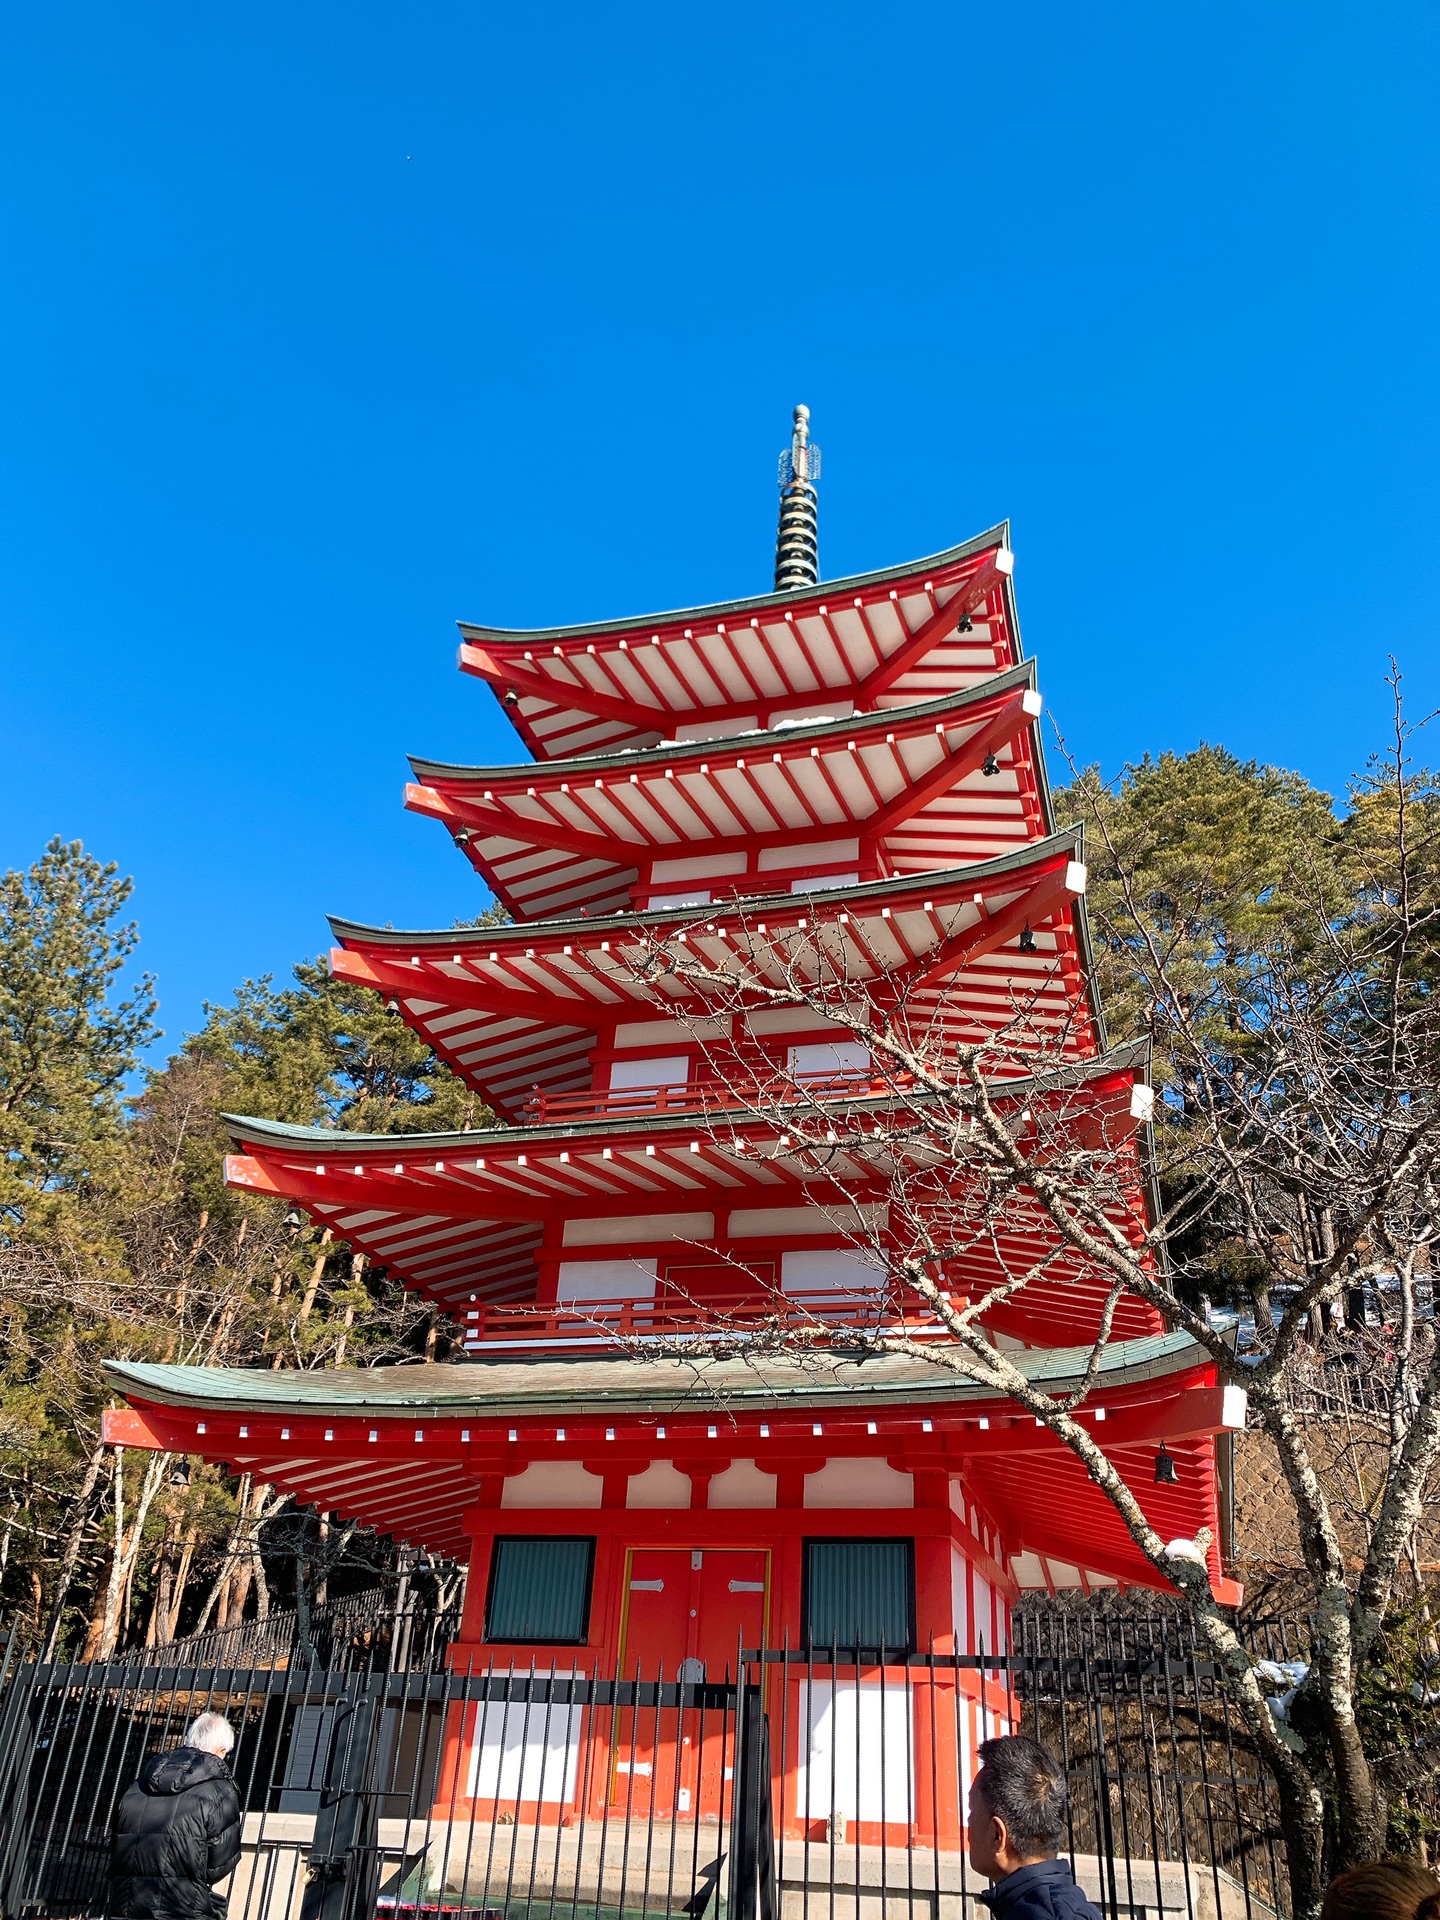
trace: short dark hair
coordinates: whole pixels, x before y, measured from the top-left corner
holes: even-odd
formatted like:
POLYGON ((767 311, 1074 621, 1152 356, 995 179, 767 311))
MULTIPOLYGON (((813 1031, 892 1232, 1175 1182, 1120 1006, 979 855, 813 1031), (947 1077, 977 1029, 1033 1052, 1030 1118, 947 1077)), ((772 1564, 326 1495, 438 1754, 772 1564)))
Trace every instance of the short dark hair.
POLYGON ((1064 1773, 1052 1753, 1031 1737, 1019 1735, 985 1740, 978 1747, 981 1769, 976 1779, 987 1811, 1005 1822, 1011 1848, 1024 1858, 1057 1854, 1064 1841, 1064 1820, 1067 1792, 1064 1773))
POLYGON ((1340 1874, 1331 1883, 1322 1908, 1322 1920, 1433 1920, 1440 1911, 1440 1881, 1417 1863, 1395 1861, 1368 1864, 1340 1874))

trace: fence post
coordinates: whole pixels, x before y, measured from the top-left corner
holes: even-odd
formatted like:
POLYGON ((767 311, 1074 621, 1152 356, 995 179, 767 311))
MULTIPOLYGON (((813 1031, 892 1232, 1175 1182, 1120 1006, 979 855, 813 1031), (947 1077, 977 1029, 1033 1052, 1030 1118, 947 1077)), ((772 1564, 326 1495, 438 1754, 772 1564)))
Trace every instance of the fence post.
POLYGON ((366 1920, 374 1911, 378 1872, 378 1793, 375 1779, 386 1675, 356 1674, 342 1694, 331 1737, 311 1851, 307 1861, 309 1876, 302 1903, 301 1920, 366 1920))
POLYGON ((30 1710, 40 1669, 32 1663, 9 1661, 15 1645, 16 1630, 12 1625, 5 1659, 9 1681, 0 1715, 0 1826, 5 1836, 0 1845, 0 1912, 7 1916, 18 1914, 26 1903, 25 1883, 29 1848, 29 1826, 25 1816, 27 1793, 35 1746, 30 1710))
POLYGON ((1093 1769, 1097 1802, 1097 1837, 1100 1847, 1101 1896, 1113 1920, 1119 1920, 1118 1888, 1110 1776, 1107 1761, 1105 1724, 1093 1642, 1083 1649, 1085 1691, 1089 1702, 1092 1727, 1093 1769))
POLYGON ((735 1692, 734 1787, 732 1806, 729 1884, 727 1904, 729 1920, 775 1920, 778 1909, 775 1863, 773 1804, 768 1717, 763 1708, 761 1686, 748 1684, 743 1660, 739 1667, 735 1692))

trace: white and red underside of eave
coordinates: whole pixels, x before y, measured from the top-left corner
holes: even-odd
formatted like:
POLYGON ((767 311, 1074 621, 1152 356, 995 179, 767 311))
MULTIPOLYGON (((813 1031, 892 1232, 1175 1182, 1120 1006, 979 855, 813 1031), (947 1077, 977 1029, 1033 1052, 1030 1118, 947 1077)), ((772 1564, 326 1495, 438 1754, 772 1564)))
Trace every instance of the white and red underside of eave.
MULTIPOLYGON (((989 1071, 1016 1073, 1022 1052, 1075 1061, 1093 1054, 1096 1039, 1073 907, 1086 885, 1078 832, 1071 830, 1004 859, 922 876, 803 895, 772 895, 712 909, 681 908, 602 920, 410 933, 333 924, 343 944, 330 954, 333 977, 381 993, 430 1047, 505 1118, 536 1117, 553 1100, 578 1113, 614 1106, 604 1068, 678 1050, 693 1058, 692 1082, 723 1079, 732 1046, 738 1064, 748 1043, 751 1068, 763 1060, 761 1043, 746 1036, 744 1015, 715 1019, 713 1002, 672 974, 656 974, 655 955, 667 949, 718 972, 741 955, 756 984, 747 1004, 770 1022, 770 1052, 783 1061, 781 1025, 764 997, 794 980, 841 981, 928 1053, 1009 1033, 1010 1054, 998 1046, 989 1071)), ((818 1031, 824 1023, 812 1008, 795 1021, 818 1031)))
MULTIPOLYGON (((878 1232, 906 1251, 907 1219, 924 1216, 947 1250, 946 1283, 957 1299, 971 1299, 1024 1275, 1025 1285, 985 1313, 986 1325, 1027 1345, 1066 1345, 1095 1337, 1110 1288, 1110 1274, 1064 1242, 1033 1196, 1018 1191, 993 1218, 986 1179, 957 1170, 942 1107, 931 1132, 923 1098, 896 1091, 867 1099, 845 1099, 783 1121, 776 1112, 654 1113, 568 1124, 447 1135, 361 1136, 232 1118, 240 1152, 227 1160, 227 1181, 236 1188, 301 1204, 336 1233, 465 1323, 484 1321, 487 1309, 523 1305, 557 1313, 555 1284, 561 1251, 614 1249, 657 1262, 654 1332, 665 1320, 690 1325, 711 1307, 723 1327, 739 1307, 771 1304, 781 1255, 799 1244, 843 1248, 878 1232)), ((1019 1139, 1038 1154, 1047 1138, 1089 1140, 1116 1183, 1110 1219, 1139 1248, 1147 1227, 1137 1128, 1146 1110, 1140 1051, 1131 1047, 1041 1081, 1016 1082, 996 1099, 1020 1121, 1019 1139)), ((1159 1331, 1155 1310, 1127 1292, 1116 1306, 1113 1333, 1122 1340, 1159 1331)), ((621 1304, 593 1299, 572 1311, 571 1337, 598 1338, 621 1304)), ((920 1303, 840 1296, 857 1319, 898 1312, 909 1325, 920 1303)))
POLYGON ((1012 852, 1044 837, 1049 828, 1035 725, 1041 706, 1031 667, 1024 666, 975 686, 887 712, 818 717, 768 732, 516 766, 466 767, 414 760, 406 806, 441 821, 515 917, 534 922, 562 914, 621 912, 703 886, 711 899, 781 890, 831 874, 866 879, 939 870, 1012 852))
POLYGON ((531 633, 514 633, 462 624, 461 668, 485 680, 537 760, 647 746, 686 728, 764 728, 814 709, 812 704, 837 694, 861 708, 899 706, 965 687, 1016 665, 1021 658, 1010 586, 1012 559, 999 528, 959 549, 901 568, 792 593, 646 619, 531 633))
MULTIPOLYGON (((333 1513, 463 1561, 475 1536, 487 1533, 610 1530, 639 1536, 675 1521, 626 1497, 633 1480, 660 1460, 692 1480, 693 1497, 679 1512, 691 1531, 717 1545, 738 1532, 757 1539, 823 1531, 886 1535, 934 1526, 970 1499, 995 1520, 1003 1535, 1006 1572, 1016 1587, 1160 1584, 1111 1505, 1069 1450, 1007 1402, 967 1402, 961 1410, 918 1393, 902 1412, 870 1407, 860 1395, 849 1412, 709 1407, 659 1415, 587 1410, 562 1417, 443 1412, 424 1406, 298 1411, 277 1391, 271 1405, 219 1406, 204 1397, 205 1370, 198 1370, 194 1404, 147 1399, 142 1386, 126 1385, 129 1407, 106 1413, 105 1438, 111 1443, 201 1456, 333 1513), (866 1459, 882 1460, 913 1484, 912 1508, 838 1511, 808 1503, 807 1481, 832 1461, 847 1466, 866 1459), (578 1462, 596 1487, 593 1502, 579 1508, 510 1505, 505 1490, 538 1463, 578 1462), (752 1465, 779 1489, 769 1506, 708 1506, 706 1489, 738 1461, 752 1465)), ((1209 1574, 1223 1603, 1240 1596, 1219 1565, 1214 1436, 1229 1424, 1226 1394, 1207 1363, 1166 1380, 1115 1385, 1091 1397, 1081 1416, 1165 1543, 1209 1533, 1209 1574), (1176 1482, 1155 1485, 1152 1465, 1162 1442, 1176 1465, 1176 1482)))

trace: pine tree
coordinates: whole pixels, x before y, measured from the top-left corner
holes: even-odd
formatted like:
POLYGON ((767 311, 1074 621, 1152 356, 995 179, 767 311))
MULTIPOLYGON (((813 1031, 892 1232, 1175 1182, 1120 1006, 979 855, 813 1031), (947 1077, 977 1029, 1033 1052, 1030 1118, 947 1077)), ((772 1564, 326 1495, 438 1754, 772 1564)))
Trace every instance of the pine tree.
POLYGON ((145 1047, 155 1038, 153 982, 145 975, 123 996, 118 981, 139 939, 134 923, 118 924, 133 884, 83 850, 82 844, 55 838, 27 872, 8 871, 0 882, 0 1232, 35 1234, 92 1177, 98 1161, 115 1147, 123 1127, 123 1090, 145 1047))

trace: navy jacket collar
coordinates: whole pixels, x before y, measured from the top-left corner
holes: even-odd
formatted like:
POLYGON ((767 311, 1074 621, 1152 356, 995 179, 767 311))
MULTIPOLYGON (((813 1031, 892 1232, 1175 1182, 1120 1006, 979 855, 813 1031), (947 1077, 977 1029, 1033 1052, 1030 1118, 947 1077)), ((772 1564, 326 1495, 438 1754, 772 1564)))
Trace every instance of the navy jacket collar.
POLYGON ((1018 1906, 1024 1911, 1026 1901, 1044 1887, 1062 1887, 1068 1890, 1075 1885, 1072 1869, 1068 1860, 1058 1858, 1035 1862, 1017 1869, 979 1896, 981 1902, 991 1908, 1000 1920, 1018 1906))

